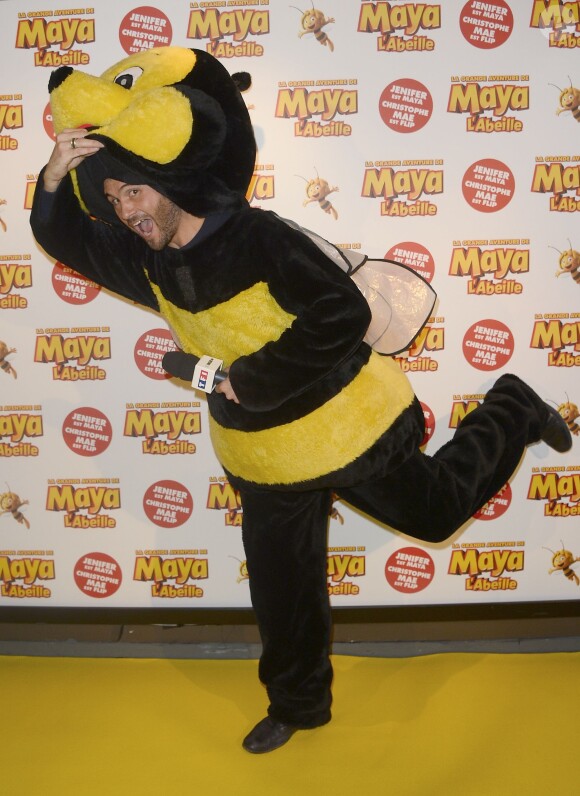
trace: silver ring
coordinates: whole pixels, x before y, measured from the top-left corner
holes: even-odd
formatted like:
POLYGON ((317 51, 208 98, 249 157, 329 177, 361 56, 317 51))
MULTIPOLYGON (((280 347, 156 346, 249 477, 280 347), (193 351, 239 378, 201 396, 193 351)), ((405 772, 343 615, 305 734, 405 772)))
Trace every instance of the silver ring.
POLYGON ((70 142, 70 145, 72 149, 76 149, 76 141, 77 139, 73 137, 70 142))

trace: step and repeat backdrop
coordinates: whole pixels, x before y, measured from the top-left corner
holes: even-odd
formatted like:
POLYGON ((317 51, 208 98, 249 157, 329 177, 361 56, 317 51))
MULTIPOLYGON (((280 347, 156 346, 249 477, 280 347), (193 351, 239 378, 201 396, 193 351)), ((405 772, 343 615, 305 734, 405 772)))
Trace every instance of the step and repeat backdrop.
POLYGON ((250 606, 241 532, 243 508, 212 454, 205 397, 165 375, 159 363, 174 341, 162 318, 111 295, 75 273, 73 263, 54 262, 37 247, 29 229, 29 213, 38 173, 50 156, 54 140, 47 86, 51 71, 62 64, 97 75, 126 56, 151 47, 177 45, 208 50, 232 72, 247 70, 254 81, 245 95, 260 151, 247 198, 254 205, 291 218, 341 247, 399 260, 421 273, 440 294, 435 313, 411 349, 397 358, 424 406, 426 454, 436 451, 502 372, 517 372, 566 418, 574 438, 573 450, 561 457, 540 444, 530 448, 514 478, 446 545, 428 546, 372 523, 337 500, 329 520, 328 587, 334 607, 406 606, 579 600, 580 592, 580 3, 554 0, 449 0, 433 3, 302 0, 294 6, 283 0, 164 1, 152 6, 121 0, 83 7, 5 0, 0 10, 0 608, 226 608, 250 606))

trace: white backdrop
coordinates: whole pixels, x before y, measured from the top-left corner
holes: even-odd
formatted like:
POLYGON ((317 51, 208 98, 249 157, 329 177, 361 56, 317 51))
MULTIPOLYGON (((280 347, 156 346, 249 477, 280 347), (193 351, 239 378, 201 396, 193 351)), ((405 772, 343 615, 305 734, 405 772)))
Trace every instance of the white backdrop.
POLYGON ((330 523, 328 578, 334 606, 463 604, 579 599, 580 554, 578 424, 580 349, 579 215, 580 207, 580 3, 549 0, 426 3, 323 0, 313 32, 306 16, 285 1, 160 2, 155 8, 121 0, 80 8, 5 0, 0 8, 0 607, 247 607, 249 599, 240 529, 241 509, 210 449, 205 398, 165 376, 158 364, 171 339, 163 320, 99 289, 41 253, 30 234, 29 211, 36 178, 53 145, 47 85, 51 70, 62 63, 96 74, 143 47, 171 44, 210 50, 231 72, 247 70, 254 82, 245 96, 256 131, 260 154, 249 196, 251 203, 293 219, 339 245, 401 260, 426 275, 440 295, 436 313, 410 352, 399 359, 424 406, 428 430, 426 452, 434 452, 501 373, 515 371, 557 406, 568 405, 575 446, 562 457, 539 445, 530 449, 510 484, 447 545, 426 546, 374 524, 337 502, 330 523), (317 185, 331 207, 310 198, 317 185), (553 553, 565 550, 554 572, 553 553))

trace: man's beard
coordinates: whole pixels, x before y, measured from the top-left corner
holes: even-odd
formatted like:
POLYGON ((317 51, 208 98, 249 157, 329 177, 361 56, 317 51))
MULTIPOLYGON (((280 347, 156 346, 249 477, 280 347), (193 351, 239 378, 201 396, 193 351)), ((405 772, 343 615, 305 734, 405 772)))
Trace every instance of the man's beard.
POLYGON ((157 229, 157 238, 152 238, 143 237, 144 242, 155 251, 159 251, 167 247, 174 237, 177 231, 182 211, 179 207, 166 197, 161 195, 154 211, 151 215, 145 214, 138 214, 127 223, 133 228, 140 215, 144 219, 151 219, 157 229))

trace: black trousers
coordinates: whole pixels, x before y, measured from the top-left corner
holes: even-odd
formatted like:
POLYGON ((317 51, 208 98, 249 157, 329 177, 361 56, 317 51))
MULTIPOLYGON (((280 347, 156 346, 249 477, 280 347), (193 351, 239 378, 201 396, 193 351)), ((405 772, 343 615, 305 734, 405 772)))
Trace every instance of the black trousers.
POLYGON ((231 477, 232 484, 240 490, 243 512, 243 538, 250 581, 251 597, 264 646, 258 671, 270 699, 269 713, 274 719, 305 728, 318 726, 330 720, 332 670, 330 660, 331 616, 326 575, 328 523, 333 491, 350 504, 391 527, 423 541, 440 543, 449 537, 502 488, 516 468, 527 445, 539 440, 548 416, 546 405, 531 388, 513 375, 501 376, 482 403, 464 418, 451 440, 431 457, 418 451, 388 476, 335 490, 279 491, 255 486, 231 477))

